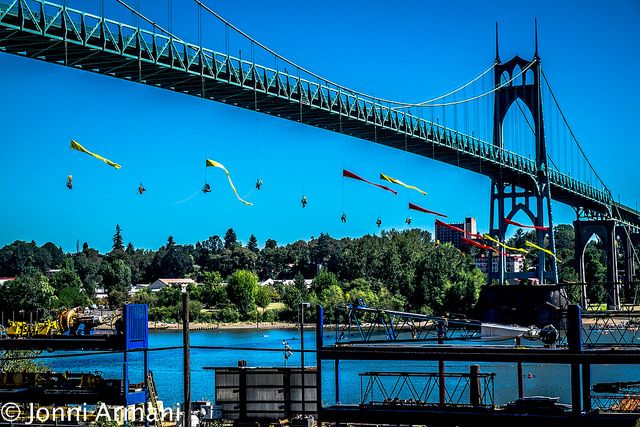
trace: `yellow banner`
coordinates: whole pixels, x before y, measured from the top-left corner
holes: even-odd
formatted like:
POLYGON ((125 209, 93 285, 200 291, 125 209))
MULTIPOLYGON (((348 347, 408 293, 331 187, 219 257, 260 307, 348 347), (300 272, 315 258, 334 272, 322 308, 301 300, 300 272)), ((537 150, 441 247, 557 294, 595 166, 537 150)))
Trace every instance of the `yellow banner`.
POLYGON ((81 145, 72 139, 71 142, 71 149, 74 149, 85 153, 95 157, 103 161, 109 165, 114 167, 118 170, 121 166, 120 165, 109 160, 97 154, 91 152, 87 150, 81 145))
POLYGON ((392 183, 394 183, 403 186, 407 188, 414 189, 418 191, 424 195, 427 195, 427 193, 421 190, 416 187, 409 185, 406 184, 394 178, 385 175, 381 173, 380 174, 380 179, 383 179, 392 183))
POLYGON ((546 249, 540 247, 528 241, 525 241, 525 244, 528 246, 535 248, 544 252, 550 255, 555 258, 559 263, 561 261, 550 251, 546 249))
POLYGON ((519 248, 510 247, 502 243, 486 234, 483 235, 484 238, 492 241, 508 250, 518 251, 526 254, 527 253, 528 253, 525 249, 519 248))
POLYGON ((222 164, 215 161, 214 160, 206 159, 206 166, 217 167, 223 169, 227 175, 228 179, 233 190, 238 199, 242 202, 247 205, 252 205, 252 203, 247 202, 240 198, 231 180, 229 173, 225 167, 222 164))

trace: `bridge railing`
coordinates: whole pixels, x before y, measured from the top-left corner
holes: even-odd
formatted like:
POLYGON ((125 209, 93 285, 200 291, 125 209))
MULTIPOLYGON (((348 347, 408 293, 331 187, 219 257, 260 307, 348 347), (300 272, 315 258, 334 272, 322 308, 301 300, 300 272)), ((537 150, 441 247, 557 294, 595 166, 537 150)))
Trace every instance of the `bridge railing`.
MULTIPOLYGON (((538 172, 535 161, 495 145, 431 122, 397 109, 397 104, 365 95, 316 77, 302 78, 298 67, 292 74, 227 55, 157 32, 154 24, 151 31, 42 0, 14 0, 9 2, 0 0, 0 25, 59 40, 64 40, 69 44, 97 49, 144 63, 179 70, 204 79, 211 79, 318 109, 363 123, 373 133, 374 129, 393 132, 410 137, 413 143, 421 140, 433 147, 445 147, 470 157, 485 161, 511 172, 535 178, 538 172)), ((554 170, 548 170, 551 184, 610 210, 612 201, 609 191, 600 190, 554 170)), ((132 80, 144 77, 140 74, 125 76, 132 80)), ((187 93, 203 96, 200 88, 187 93)), ((115 74, 105 65, 105 74, 115 74)))

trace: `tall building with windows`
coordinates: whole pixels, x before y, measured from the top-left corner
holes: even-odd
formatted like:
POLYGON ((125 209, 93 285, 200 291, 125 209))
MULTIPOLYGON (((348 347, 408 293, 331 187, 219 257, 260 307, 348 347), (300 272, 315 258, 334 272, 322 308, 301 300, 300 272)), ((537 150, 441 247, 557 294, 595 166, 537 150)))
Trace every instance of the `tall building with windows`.
MULTIPOLYGON (((441 226, 436 223, 435 228, 435 239, 441 243, 451 242, 456 248, 460 249, 462 244, 462 237, 465 237, 463 233, 445 226, 441 226)), ((462 229, 469 233, 477 234, 476 223, 476 217, 466 217, 464 223, 450 223, 449 225, 462 229)), ((466 236, 467 238, 471 238, 470 236, 466 236)))
MULTIPOLYGON (((524 272, 524 256, 518 255, 509 255, 505 257, 506 267, 506 272, 524 272)), ((481 254, 475 257, 475 264, 484 274, 488 273, 489 264, 489 258, 483 254, 481 254)), ((499 261, 497 255, 491 258, 492 262, 491 269, 492 272, 498 272, 498 263, 499 261)))

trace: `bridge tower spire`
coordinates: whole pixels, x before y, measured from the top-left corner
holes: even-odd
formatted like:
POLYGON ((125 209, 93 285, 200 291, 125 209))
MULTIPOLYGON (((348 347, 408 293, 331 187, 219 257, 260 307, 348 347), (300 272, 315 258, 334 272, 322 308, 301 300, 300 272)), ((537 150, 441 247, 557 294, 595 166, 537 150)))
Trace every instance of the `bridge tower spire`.
MULTIPOLYGON (((551 252, 555 253, 550 187, 548 172, 548 159, 546 149, 542 109, 541 84, 541 71, 537 48, 537 29, 536 32, 536 53, 530 62, 517 56, 505 63, 501 63, 496 51, 496 63, 494 69, 495 88, 494 111, 493 144, 504 149, 503 134, 503 122, 508 111, 517 100, 522 101, 532 114, 535 136, 536 174, 533 178, 535 191, 528 190, 518 187, 518 182, 509 182, 499 174, 493 177, 491 185, 490 234, 497 237, 501 241, 505 240, 507 225, 504 219, 511 219, 520 211, 524 212, 536 228, 537 234, 537 246, 545 248, 545 237, 548 236, 551 252), (507 84, 501 87, 504 83, 501 79, 503 75, 507 76, 507 84), (519 67, 521 76, 517 75, 519 67)), ((489 255, 488 283, 497 280, 501 284, 505 284, 508 279, 514 277, 524 277, 537 278, 541 284, 548 280, 557 284, 557 261, 552 256, 550 268, 546 271, 545 252, 539 250, 537 270, 533 272, 523 272, 515 273, 506 271, 506 256, 498 255, 498 272, 492 272, 493 253, 489 255)))

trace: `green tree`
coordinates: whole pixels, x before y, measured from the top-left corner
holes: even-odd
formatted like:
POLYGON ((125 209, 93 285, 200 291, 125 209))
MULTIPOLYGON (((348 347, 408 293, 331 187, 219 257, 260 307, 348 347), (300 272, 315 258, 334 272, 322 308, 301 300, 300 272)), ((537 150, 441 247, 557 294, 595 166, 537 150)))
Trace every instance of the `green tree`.
POLYGON ((306 272, 308 269, 310 261, 310 255, 308 243, 303 240, 299 240, 291 244, 286 245, 287 254, 288 252, 287 264, 294 264, 294 271, 299 271, 306 272))
POLYGON ((585 281, 587 284, 587 297, 590 303, 604 303, 607 299, 607 290, 603 284, 606 280, 607 276, 607 268, 602 264, 601 260, 602 254, 600 253, 600 249, 593 247, 588 247, 585 252, 585 281))
POLYGON ((251 234, 251 235, 247 244, 247 249, 255 253, 258 253, 259 251, 257 239, 254 234, 251 234))
POLYGON ((217 272, 204 272, 202 288, 200 295, 201 301, 206 305, 210 307, 226 303, 228 299, 225 286, 221 286, 222 280, 221 275, 217 272))
POLYGON ((148 287, 144 287, 134 294, 130 301, 134 304, 147 304, 150 308, 156 306, 157 302, 157 298, 154 294, 148 287))
POLYGON ((335 274, 334 273, 323 270, 312 280, 312 288, 315 293, 319 295, 325 290, 333 286, 338 286, 339 288, 339 283, 335 274))
POLYGON ((224 238, 224 249, 231 249, 238 244, 237 239, 237 237, 235 231, 231 228, 229 228, 226 232, 224 238))
POLYGON ((275 279, 279 277, 284 270, 287 262, 287 253, 286 248, 282 247, 272 248, 266 247, 259 253, 258 262, 259 278, 264 279, 271 278, 275 279))
POLYGON ((172 285, 170 286, 166 286, 160 289, 156 294, 157 301, 157 305, 161 307, 176 307, 181 303, 182 299, 181 294, 181 290, 178 285, 172 285))
POLYGON ((318 239, 312 239, 308 245, 311 265, 312 264, 318 267, 323 267, 329 271, 333 272, 337 272, 340 258, 339 249, 340 246, 338 241, 327 234, 321 233, 318 239))
POLYGON ((168 250, 170 250, 173 246, 174 248, 175 243, 174 238, 170 235, 168 238, 167 244, 165 245, 165 249, 168 250))
POLYGON ((196 322, 201 320, 202 314, 202 310, 203 306, 201 302, 196 300, 189 300, 189 321, 192 322, 196 322))
POLYGON ((131 286, 131 269, 125 265, 125 262, 121 259, 114 259, 110 262, 105 259, 99 268, 99 272, 103 279, 103 284, 111 305, 118 306, 125 300, 126 300, 131 286))
MULTIPOLYGON (((16 241, 3 247, 0 251, 0 276, 7 277, 16 277, 25 274, 33 267, 37 267, 35 256, 35 251, 37 250, 37 246, 34 241, 29 243, 22 241, 16 241)), ((46 271, 41 271, 42 273, 46 273, 46 271)))
POLYGON ((95 290, 101 279, 101 278, 98 274, 98 270, 100 263, 100 258, 97 259, 98 263, 96 264, 84 251, 79 253, 75 254, 73 259, 76 272, 78 275, 89 298, 93 298, 95 294, 95 290))
POLYGON ((455 272, 455 276, 453 282, 448 285, 445 290, 443 307, 445 311, 455 313, 465 314, 469 313, 477 301, 480 293, 481 288, 486 281, 486 277, 478 268, 474 268, 471 272, 463 271, 459 271, 455 272))
POLYGON ((3 291, 0 297, 2 302, 2 311, 17 310, 23 310, 28 311, 50 309, 54 299, 55 290, 49 283, 48 279, 37 270, 35 268, 30 274, 26 274, 6 283, 3 291))
POLYGON ((83 286, 79 276, 75 273, 73 261, 69 258, 66 258, 64 268, 54 275, 51 280, 51 286, 56 290, 58 299, 56 304, 57 306, 69 309, 79 306, 83 306, 88 303, 88 299, 86 295, 83 291, 83 286))
POLYGON ((237 270, 227 279, 227 293, 230 301, 237 306, 237 307, 242 319, 248 319, 255 311, 255 297, 258 287, 257 277, 253 272, 246 270, 237 270))
POLYGON ((161 262, 163 275, 161 277, 170 278, 183 278, 194 271, 193 267, 194 261, 187 247, 179 245, 173 245, 168 248, 161 262))
POLYGON ((554 227, 554 235, 556 251, 564 249, 575 253, 575 231, 572 225, 566 224, 560 224, 554 227))
POLYGON ((278 247, 277 243, 275 240, 271 239, 267 239, 265 243, 265 248, 274 249, 278 247))
MULTIPOLYGON (((309 295, 309 291, 302 272, 299 271, 294 278, 294 284, 295 288, 299 295, 302 301, 306 301, 309 295)), ((335 282, 331 282, 332 285, 335 282)))
POLYGON ((322 305, 324 308, 324 314, 327 319, 334 319, 336 316, 336 306, 342 305, 346 303, 342 289, 337 284, 333 284, 328 287, 323 289, 321 293, 317 297, 317 301, 312 301, 314 306, 318 304, 322 305))
POLYGON ((116 231, 113 238, 113 242, 112 249, 117 249, 124 250, 124 244, 121 232, 122 231, 118 223, 116 226, 116 231))
POLYGON ((456 271, 462 260, 461 253, 454 247, 450 243, 442 244, 427 253, 423 259, 419 264, 416 273, 415 286, 409 300, 409 304, 413 310, 421 311, 430 314, 444 314, 445 292, 446 288, 452 283, 456 271))
POLYGON ((272 301, 270 292, 266 288, 265 286, 262 286, 257 289, 255 296, 255 301, 256 305, 262 308, 263 310, 267 308, 272 301))
POLYGON ((377 293, 372 288, 371 283, 361 277, 347 284, 346 287, 347 290, 343 297, 347 303, 353 303, 361 299, 362 299, 365 304, 371 307, 380 308, 380 302, 377 293))

